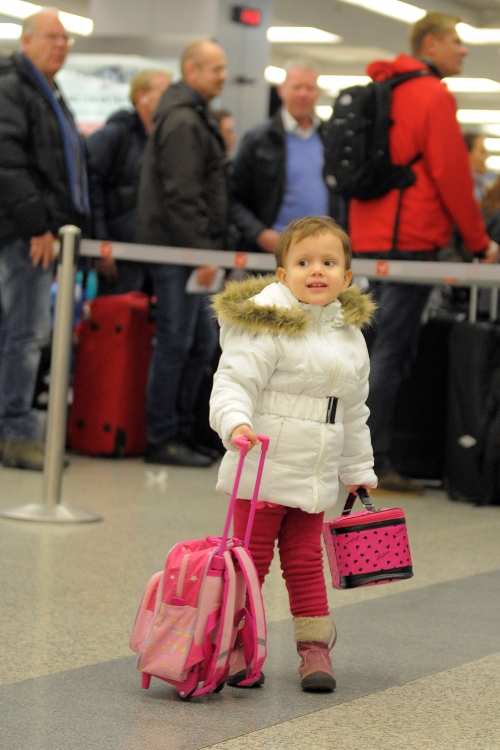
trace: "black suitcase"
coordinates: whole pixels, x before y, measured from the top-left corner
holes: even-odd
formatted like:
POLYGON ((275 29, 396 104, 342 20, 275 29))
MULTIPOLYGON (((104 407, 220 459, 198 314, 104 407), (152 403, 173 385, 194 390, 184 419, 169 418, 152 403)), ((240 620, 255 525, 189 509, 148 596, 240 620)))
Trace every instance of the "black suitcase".
POLYGON ((438 316, 429 319, 421 330, 415 359, 407 376, 400 385, 394 418, 393 441, 391 451, 391 462, 395 469, 404 475, 419 479, 441 481, 443 477, 445 454, 447 407, 448 373, 448 348, 451 331, 456 324, 456 316, 438 316))
POLYGON ((463 500, 479 504, 499 502, 500 426, 500 325, 483 322, 475 323, 463 322, 456 325, 450 336, 448 412, 445 470, 445 487, 452 500, 463 500))

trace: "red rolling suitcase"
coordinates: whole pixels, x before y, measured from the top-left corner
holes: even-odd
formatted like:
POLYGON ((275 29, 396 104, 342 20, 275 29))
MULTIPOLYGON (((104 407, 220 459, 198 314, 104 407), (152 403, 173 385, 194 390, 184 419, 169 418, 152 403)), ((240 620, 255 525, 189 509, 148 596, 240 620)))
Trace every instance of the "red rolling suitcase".
POLYGON ((131 292, 123 295, 98 297, 89 304, 78 332, 73 383, 73 399, 68 422, 68 447, 85 454, 116 457, 144 454, 146 444, 146 428, 145 409, 147 376, 152 350, 152 342, 155 326, 150 314, 150 302, 148 296, 139 292, 131 292))

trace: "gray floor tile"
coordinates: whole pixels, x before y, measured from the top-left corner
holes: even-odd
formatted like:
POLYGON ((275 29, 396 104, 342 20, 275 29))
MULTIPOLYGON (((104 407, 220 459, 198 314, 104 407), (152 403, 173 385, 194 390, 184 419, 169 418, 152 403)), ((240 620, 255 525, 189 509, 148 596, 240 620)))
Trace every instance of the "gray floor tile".
POLYGON ((4 715, 2 738, 6 739, 8 750, 26 750, 29 746, 41 750, 127 750, 196 750, 369 695, 470 662, 500 651, 500 571, 488 573, 411 591, 393 594, 380 599, 344 606, 335 614, 340 636, 333 654, 339 686, 334 695, 308 695, 301 692, 296 671, 297 658, 291 645, 291 621, 273 622, 269 628, 269 656, 265 666, 266 684, 264 688, 248 691, 226 688, 218 695, 181 703, 170 686, 155 680, 148 692, 141 691, 134 656, 0 687, 0 701, 4 715))

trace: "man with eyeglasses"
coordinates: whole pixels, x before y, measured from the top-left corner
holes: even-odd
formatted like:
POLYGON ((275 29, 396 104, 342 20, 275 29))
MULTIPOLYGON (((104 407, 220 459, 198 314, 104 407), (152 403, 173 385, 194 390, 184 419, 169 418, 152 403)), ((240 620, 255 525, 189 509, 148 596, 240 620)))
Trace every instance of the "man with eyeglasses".
POLYGON ((72 117, 53 78, 63 65, 72 41, 59 19, 57 9, 46 8, 24 20, 20 51, 0 60, 0 248, 0 452, 3 466, 43 470, 44 445, 37 413, 31 408, 41 348, 48 342, 50 331, 50 287, 53 276, 54 240, 61 226, 72 223, 84 228, 89 212, 86 168, 83 144, 72 117))

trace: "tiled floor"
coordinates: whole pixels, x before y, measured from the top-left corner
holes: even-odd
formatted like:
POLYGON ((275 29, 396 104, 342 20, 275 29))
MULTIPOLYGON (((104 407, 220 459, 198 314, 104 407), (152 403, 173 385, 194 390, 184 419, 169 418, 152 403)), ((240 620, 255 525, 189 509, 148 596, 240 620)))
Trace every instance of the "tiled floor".
MULTIPOLYGON (((278 566, 274 565, 264 590, 270 640, 265 687, 250 692, 225 688, 220 694, 182 704, 170 687, 154 680, 150 692, 141 691, 128 639, 140 595, 148 576, 162 566, 168 548, 179 539, 220 533, 225 515, 225 500, 213 490, 217 469, 191 470, 146 466, 139 460, 112 461, 72 456, 63 483, 63 501, 103 515, 102 523, 55 525, 0 519, 0 712, 2 716, 0 747, 10 750, 91 750, 196 750, 207 747, 228 750, 292 750, 313 747, 317 750, 435 749, 500 749, 500 542, 500 507, 479 508, 450 502, 442 492, 428 490, 422 498, 376 497, 379 505, 403 505, 407 516, 414 560, 415 578, 402 583, 343 592, 331 590, 330 603, 339 628, 339 641, 332 655, 339 687, 333 695, 306 695, 300 690, 285 589, 278 566)), ((0 468, 0 509, 41 499, 42 475, 0 468)))

